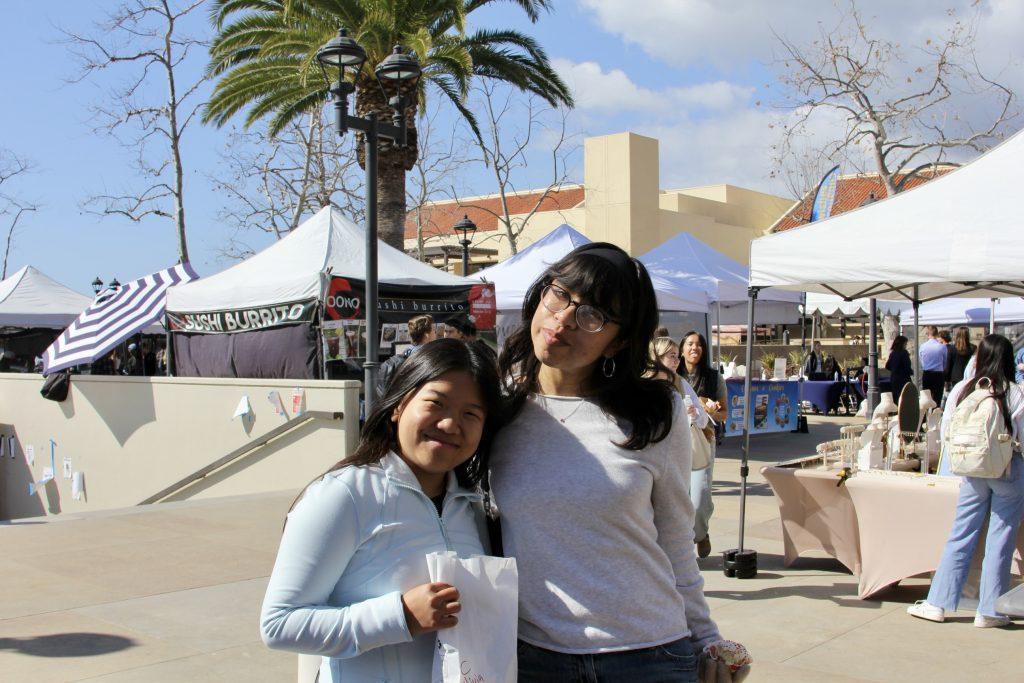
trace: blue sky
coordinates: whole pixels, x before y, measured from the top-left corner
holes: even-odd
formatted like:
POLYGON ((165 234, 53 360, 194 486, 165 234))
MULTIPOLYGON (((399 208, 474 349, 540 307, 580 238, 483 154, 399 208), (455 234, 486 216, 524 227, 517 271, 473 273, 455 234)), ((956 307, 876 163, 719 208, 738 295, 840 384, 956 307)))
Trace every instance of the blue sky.
MULTIPOLYGON (((763 104, 773 98, 772 29, 799 41, 813 38, 820 22, 833 22, 837 9, 828 3, 798 0, 768 3, 757 0, 557 0, 557 10, 531 26, 510 2, 474 15, 475 24, 514 27, 534 35, 575 91, 579 106, 570 115, 569 126, 579 141, 584 136, 632 130, 660 139, 662 186, 667 188, 726 182, 783 194, 785 189, 770 177, 769 146, 777 129, 770 127, 776 114, 763 104)), ((64 82, 77 70, 57 27, 85 32, 115 3, 92 0, 61 0, 49 3, 8 2, 0 29, 0 58, 5 105, 0 108, 0 146, 32 160, 36 169, 4 190, 43 206, 23 220, 12 249, 8 274, 29 262, 68 286, 88 294, 93 277, 131 279, 176 262, 176 243, 172 222, 154 217, 137 224, 119 217, 97 217, 82 212, 79 205, 87 195, 123 189, 132 183, 131 153, 91 129, 89 108, 124 77, 111 73, 72 86, 64 82)), ((216 215, 222 203, 207 176, 218 173, 218 157, 229 132, 197 124, 189 133, 185 151, 188 173, 186 207, 192 263, 201 274, 208 275, 231 264, 217 254, 229 234, 216 215)), ((983 2, 978 10, 979 58, 1020 92, 1024 92, 1019 41, 1024 25, 1024 2, 983 2)), ((947 4, 965 16, 972 11, 971 1, 907 0, 895 7, 881 0, 862 0, 859 4, 867 19, 885 36, 908 45, 938 33, 948 23, 947 4)), ((463 168, 458 183, 469 195, 493 192, 493 184, 480 165, 463 168)), ((519 173, 518 187, 545 186, 551 174, 546 164, 536 163, 519 173)), ((576 154, 573 177, 580 181, 581 155, 576 154)), ((201 13, 191 31, 205 32, 201 13)), ((201 69, 206 61, 200 55, 190 68, 201 69)), ((541 144, 531 151, 543 155, 541 144)))

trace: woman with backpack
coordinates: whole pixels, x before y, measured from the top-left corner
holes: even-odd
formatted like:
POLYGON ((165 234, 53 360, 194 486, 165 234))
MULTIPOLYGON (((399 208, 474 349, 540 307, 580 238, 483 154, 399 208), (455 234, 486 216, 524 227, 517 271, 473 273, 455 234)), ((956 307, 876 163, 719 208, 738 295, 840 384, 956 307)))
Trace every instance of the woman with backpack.
POLYGON ((1017 534, 1024 512, 1024 468, 1018 442, 1024 432, 1024 393, 1014 382, 1014 360, 1012 346, 1004 336, 992 334, 985 337, 978 348, 975 372, 954 387, 947 400, 947 412, 952 414, 942 434, 954 474, 971 471, 988 476, 963 476, 953 525, 926 601, 917 602, 906 610, 910 615, 935 622, 944 622, 946 611, 956 611, 976 546, 986 521, 988 526, 982 570, 979 603, 974 623, 979 629, 1006 626, 1011 620, 995 612, 995 600, 1010 588, 1009 575, 1017 534))

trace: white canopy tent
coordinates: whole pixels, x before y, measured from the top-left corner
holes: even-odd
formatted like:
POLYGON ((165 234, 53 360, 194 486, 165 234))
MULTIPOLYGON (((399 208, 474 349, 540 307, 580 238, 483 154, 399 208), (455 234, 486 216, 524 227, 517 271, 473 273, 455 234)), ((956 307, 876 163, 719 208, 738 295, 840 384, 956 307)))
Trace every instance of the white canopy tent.
MULTIPOLYGON (((248 259, 217 274, 168 290, 167 311, 198 312, 257 307, 320 297, 324 286, 323 274, 329 271, 336 275, 365 280, 364 229, 344 217, 336 208, 325 207, 285 237, 248 259)), ((378 278, 381 283, 416 285, 468 285, 475 281, 456 276, 419 261, 378 240, 378 278)))
MULTIPOLYGON (((778 287, 835 294, 847 300, 884 297, 910 300, 916 317, 921 303, 947 297, 996 297, 1024 295, 1024 242, 1021 238, 1021 217, 1016 205, 1024 159, 1024 135, 1020 132, 969 164, 907 192, 804 227, 762 237, 751 242, 751 287, 756 288, 778 287), (853 257, 832 257, 843 254, 852 237, 862 246, 853 257)), ((745 384, 744 449, 742 467, 740 546, 742 552, 746 474, 749 449, 750 375, 745 384)), ((876 312, 872 303, 869 384, 869 408, 877 394, 876 312)), ((755 288, 748 309, 752 320, 758 294, 755 288)), ((747 359, 749 365, 752 349, 748 336, 747 359)))
POLYGON ((992 325, 996 323, 1015 323, 1024 322, 1024 299, 1017 297, 1007 297, 994 300, 981 298, 954 298, 930 302, 922 305, 919 312, 919 325, 992 325))
POLYGON ((64 328, 92 303, 92 299, 73 290, 55 281, 31 265, 27 265, 0 282, 0 326, 7 327, 34 328, 32 327, 64 328))
MULTIPOLYGON (((808 292, 806 296, 807 313, 822 315, 828 317, 863 318, 868 317, 870 310, 870 300, 865 298, 848 301, 836 295, 813 292, 808 292)), ((899 315, 912 309, 912 304, 907 301, 883 300, 876 300, 876 311, 878 315, 899 315)))

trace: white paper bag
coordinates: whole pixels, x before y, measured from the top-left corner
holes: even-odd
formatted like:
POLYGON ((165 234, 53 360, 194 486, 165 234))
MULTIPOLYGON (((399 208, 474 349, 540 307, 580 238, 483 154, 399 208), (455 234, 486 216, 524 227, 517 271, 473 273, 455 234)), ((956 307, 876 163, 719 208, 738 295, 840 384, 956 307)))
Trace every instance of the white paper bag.
POLYGON ((517 673, 518 574, 515 558, 485 556, 458 558, 454 552, 427 554, 427 560, 431 581, 448 583, 459 591, 461 607, 456 626, 438 631, 432 679, 432 683, 516 683, 517 673))

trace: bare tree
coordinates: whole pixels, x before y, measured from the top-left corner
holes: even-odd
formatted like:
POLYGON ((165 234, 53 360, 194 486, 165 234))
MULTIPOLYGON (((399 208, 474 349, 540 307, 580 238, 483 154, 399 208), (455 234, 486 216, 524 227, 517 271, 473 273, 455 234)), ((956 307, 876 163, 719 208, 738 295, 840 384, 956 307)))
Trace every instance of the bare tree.
POLYGON ((983 73, 974 55, 975 21, 964 22, 950 12, 951 21, 942 37, 926 40, 907 54, 899 44, 872 36, 854 1, 850 0, 835 28, 820 27, 817 39, 804 47, 776 33, 782 55, 776 60, 785 94, 777 106, 790 113, 775 151, 776 170, 790 166, 800 157, 799 147, 815 124, 838 125, 842 130, 818 149, 818 157, 878 172, 889 196, 899 191, 899 182, 947 161, 951 152, 984 151, 1003 137, 1016 115, 1015 95, 1009 88, 983 73))
POLYGON ((475 163, 470 152, 470 144, 459 127, 453 132, 440 130, 438 119, 441 110, 440 106, 432 106, 417 123, 419 152, 415 163, 406 176, 406 187, 408 212, 406 221, 411 221, 415 227, 416 237, 416 257, 425 262, 425 248, 430 241, 440 240, 451 233, 452 225, 438 225, 430 208, 431 203, 441 197, 447 198, 447 192, 460 177, 459 173, 465 166, 475 163))
POLYGON ((31 172, 33 168, 32 163, 25 158, 21 157, 9 150, 0 149, 0 216, 5 217, 5 240, 2 267, 0 271, 0 280, 6 279, 9 254, 19 223, 25 214, 37 211, 40 205, 20 198, 8 191, 10 183, 18 177, 31 172))
POLYGON ((127 82, 92 107, 97 130, 107 133, 135 153, 133 163, 141 176, 140 186, 113 193, 104 193, 86 198, 82 208, 98 215, 120 215, 136 222, 154 216, 173 220, 177 231, 179 261, 188 261, 185 212, 185 166, 182 153, 182 141, 201 103, 198 94, 204 79, 199 61, 194 66, 189 56, 195 51, 197 60, 205 59, 205 41, 185 34, 182 26, 191 15, 198 15, 205 0, 128 0, 120 5, 94 28, 94 37, 63 30, 67 42, 80 62, 80 71, 70 80, 78 82, 102 72, 128 70, 127 82), (163 97, 154 99, 151 93, 160 84, 166 89, 163 97))
MULTIPOLYGON (((496 84, 483 81, 473 88, 483 114, 479 117, 484 125, 481 138, 475 139, 482 156, 482 161, 493 175, 501 210, 495 211, 484 204, 459 201, 460 205, 474 207, 494 216, 501 227, 500 235, 507 238, 512 254, 518 253, 518 240, 535 213, 542 208, 544 202, 567 183, 569 159, 580 147, 574 136, 567 133, 568 109, 550 107, 532 96, 523 101, 520 93, 515 93, 496 84), (538 137, 546 137, 541 143, 550 157, 551 181, 537 192, 536 199, 523 211, 514 216, 510 209, 510 199, 517 194, 516 180, 527 166, 528 153, 538 137), (519 125, 513 120, 521 116, 519 125)), ((457 198, 454 188, 450 192, 457 198)))
POLYGON ((253 253, 244 235, 266 233, 278 240, 291 232, 306 218, 325 206, 332 204, 355 222, 364 221, 364 178, 356 160, 354 136, 338 137, 320 109, 310 111, 304 120, 292 123, 274 138, 263 132, 232 132, 221 154, 221 170, 211 180, 226 202, 218 217, 234 229, 234 235, 220 254, 228 258, 244 258, 253 253))

